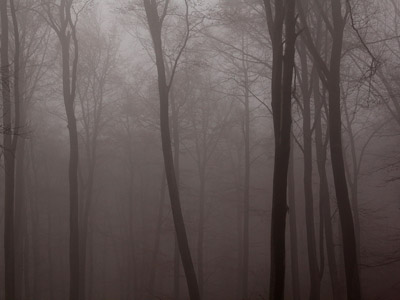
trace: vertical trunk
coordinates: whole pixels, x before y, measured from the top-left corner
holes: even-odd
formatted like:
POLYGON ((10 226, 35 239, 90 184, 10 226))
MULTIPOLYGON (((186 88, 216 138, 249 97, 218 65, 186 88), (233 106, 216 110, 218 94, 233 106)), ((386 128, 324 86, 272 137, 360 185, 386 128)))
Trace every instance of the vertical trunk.
POLYGON ((49 275, 48 281, 49 283, 49 296, 51 300, 54 300, 54 284, 53 277, 54 279, 53 272, 53 266, 52 245, 52 225, 51 214, 48 210, 47 217, 48 236, 47 241, 47 251, 49 267, 48 275, 49 275))
POLYGON ((29 254, 24 251, 26 250, 25 245, 28 239, 27 230, 27 208, 25 194, 25 142, 22 138, 19 142, 19 146, 16 152, 16 160, 15 179, 16 183, 15 192, 15 234, 16 272, 16 300, 21 300, 26 291, 25 292, 24 278, 28 276, 28 265, 25 264, 25 256, 29 254))
POLYGON ((27 186, 29 186, 29 191, 31 196, 29 198, 29 211, 31 218, 32 250, 33 253, 32 258, 33 259, 32 264, 33 269, 32 284, 32 298, 35 299, 40 298, 39 293, 39 266, 40 262, 39 247, 39 216, 38 201, 39 199, 37 191, 39 187, 38 180, 38 175, 36 163, 33 143, 31 142, 28 152, 29 156, 29 160, 31 169, 31 176, 27 176, 27 186))
MULTIPOLYGON (((135 244, 134 221, 134 206, 133 204, 135 200, 133 189, 134 185, 134 166, 131 158, 129 169, 129 184, 128 197, 129 195, 128 204, 128 225, 129 243, 128 262, 127 266, 128 270, 128 277, 131 282, 126 282, 126 288, 125 292, 127 297, 127 299, 134 298, 137 292, 138 283, 138 279, 136 275, 136 248, 135 244)), ((133 155, 130 152, 129 155, 133 155)))
POLYGON ((10 81, 9 58, 8 54, 9 48, 8 16, 7 7, 7 0, 2 0, 0 4, 1 30, 1 79, 3 103, 3 132, 4 161, 5 183, 4 199, 5 203, 4 212, 5 217, 4 222, 4 252, 5 274, 5 300, 15 300, 15 249, 14 240, 15 236, 14 231, 14 192, 15 152, 15 146, 13 142, 17 137, 13 137, 12 118, 12 109, 10 87, 10 81))
MULTIPOLYGON (((28 234, 26 192, 25 171, 25 141, 23 138, 18 140, 18 147, 16 150, 15 183, 15 247, 16 259, 15 263, 16 269, 16 300, 20 300, 26 297, 29 282, 28 278, 29 274, 29 265, 26 264, 28 254, 26 245, 29 239, 28 234)), ((11 11, 14 27, 14 31, 15 49, 14 58, 16 70, 15 69, 14 80, 18 84, 14 86, 14 93, 19 102, 19 122, 23 127, 26 122, 26 110, 24 97, 21 97, 19 89, 24 86, 24 72, 20 72, 20 61, 22 61, 22 56, 20 52, 20 44, 16 13, 14 3, 11 1, 11 11)))
POLYGON ((70 152, 69 157, 69 193, 70 215, 70 247, 69 251, 70 267, 70 300, 78 300, 80 295, 80 284, 79 280, 80 276, 80 263, 79 254, 80 250, 79 245, 79 214, 78 187, 78 137, 74 106, 74 100, 70 90, 70 59, 69 54, 70 46, 68 40, 62 40, 63 76, 63 91, 64 101, 67 117, 69 137, 69 148, 70 152))
POLYGON ((320 95, 319 80, 318 78, 314 78, 313 89, 314 89, 315 111, 315 140, 317 163, 319 178, 319 191, 320 205, 322 208, 325 236, 326 241, 327 257, 329 268, 333 299, 339 299, 339 293, 338 278, 333 235, 329 190, 328 180, 326 170, 326 160, 327 144, 323 142, 322 123, 322 109, 323 103, 320 95))
POLYGON ((76 25, 72 20, 71 14, 72 0, 62 0, 60 5, 60 29, 55 28, 61 44, 62 60, 62 76, 63 98, 67 119, 69 139, 69 168, 68 172, 69 192, 69 265, 70 269, 69 296, 69 300, 81 300, 80 273, 80 248, 79 225, 78 165, 79 154, 77 125, 74 108, 76 84, 76 73, 78 61, 78 44, 76 34, 76 25), (71 59, 70 55, 71 42, 72 40, 73 50, 72 71, 71 68, 71 59))
POLYGON ((299 53, 301 64, 302 83, 301 87, 303 102, 303 137, 304 159, 304 175, 303 179, 305 198, 306 232, 307 230, 307 244, 310 279, 310 300, 316 300, 320 298, 320 281, 315 233, 314 201, 313 197, 312 180, 312 171, 313 167, 312 162, 312 140, 311 117, 311 94, 309 91, 309 84, 308 63, 304 44, 302 43, 299 47, 299 53))
POLYGON ((351 210, 345 171, 343 154, 341 130, 342 129, 340 101, 340 66, 342 50, 343 36, 343 32, 345 23, 341 14, 341 4, 339 0, 332 0, 332 11, 334 30, 328 82, 329 100, 329 128, 331 157, 335 188, 338 207, 342 231, 343 243, 343 249, 345 265, 347 292, 348 298, 356 300, 361 298, 360 286, 356 250, 356 243, 353 218, 351 210))
MULTIPOLYGON (((348 108, 346 103, 344 103, 344 109, 346 122, 348 133, 350 148, 351 157, 352 163, 352 174, 349 170, 347 173, 349 177, 349 185, 351 193, 351 204, 353 212, 356 242, 356 250, 358 259, 360 259, 360 221, 359 214, 358 191, 358 181, 359 169, 358 160, 356 152, 356 144, 352 127, 352 123, 349 115, 348 108)), ((346 158, 345 161, 345 167, 350 168, 346 163, 346 158)))
MULTIPOLYGON (((85 200, 84 204, 80 207, 83 207, 83 215, 80 221, 80 272, 80 299, 86 299, 87 285, 87 263, 88 247, 88 242, 88 235, 90 215, 90 211, 92 204, 92 199, 94 180, 95 164, 95 150, 92 151, 94 152, 88 159, 89 168, 88 173, 85 200)), ((95 149, 96 145, 95 146, 96 141, 94 138, 91 148, 95 149)))
POLYGON ((161 30, 162 24, 157 9, 157 4, 148 0, 144 0, 145 9, 150 31, 152 37, 158 74, 158 83, 160 106, 160 126, 162 146, 166 176, 171 204, 173 218, 176 232, 177 242, 187 282, 190 298, 192 300, 196 300, 200 299, 200 295, 198 285, 191 255, 181 207, 180 196, 176 174, 174 165, 173 154, 171 144, 171 137, 169 125, 169 87, 167 83, 164 61, 161 34, 161 30))
MULTIPOLYGON (((176 100, 173 94, 173 88, 171 88, 171 111, 172 123, 173 145, 173 156, 177 182, 178 187, 179 189, 180 175, 180 145, 179 122, 179 114, 176 103, 176 100)), ((179 300, 180 298, 180 262, 179 247, 177 242, 177 238, 175 235, 174 254, 174 299, 179 300)))
MULTIPOLYGON (((243 259, 242 266, 243 270, 242 293, 242 299, 247 299, 248 295, 248 279, 249 257, 249 213, 250 191, 250 116, 249 97, 248 76, 246 67, 244 67, 245 86, 244 95, 245 104, 244 121, 244 153, 245 151, 244 166, 245 170, 244 173, 243 210, 243 259)), ((243 67, 244 65, 244 57, 243 59, 243 67)))
POLYGON ((293 147, 291 147, 290 156, 289 168, 288 173, 288 199, 289 207, 290 229, 290 244, 291 264, 292 286, 293 300, 298 300, 301 298, 300 289, 299 275, 298 256, 297 231, 296 209, 295 188, 294 163, 293 147))
POLYGON ((88 270, 88 274, 87 279, 88 277, 87 298, 88 300, 92 300, 93 296, 93 292, 94 288, 93 284, 94 284, 94 235, 93 230, 90 230, 89 237, 89 243, 88 247, 89 251, 89 255, 88 266, 87 265, 88 270))
MULTIPOLYGON (((273 50, 273 60, 271 90, 272 96, 272 104, 275 140, 275 156, 273 182, 271 233, 271 265, 270 288, 270 300, 279 300, 284 299, 285 273, 285 234, 287 206, 287 180, 290 151, 291 121, 291 108, 292 86, 296 33, 295 32, 295 0, 287 0, 285 4, 279 1, 275 3, 275 17, 272 40, 273 50), (283 48, 282 43, 283 25, 284 21, 286 34, 285 52, 282 54, 283 48)), ((268 5, 267 1, 263 1, 268 5)))
POLYGON ((166 182, 165 173, 163 170, 162 180, 161 178, 160 200, 158 213, 157 220, 157 224, 154 244, 152 257, 150 274, 149 287, 149 296, 154 298, 155 282, 156 272, 157 266, 157 262, 159 251, 160 245, 160 241, 162 226, 165 197, 166 187, 166 182))
POLYGON ((202 165, 200 169, 200 181, 199 204, 199 215, 198 232, 197 251, 198 257, 197 256, 198 271, 198 276, 200 296, 201 297, 203 296, 204 284, 204 264, 203 260, 204 256, 203 252, 204 248, 203 244, 204 240, 204 229, 205 199, 206 177, 205 170, 206 166, 202 165))

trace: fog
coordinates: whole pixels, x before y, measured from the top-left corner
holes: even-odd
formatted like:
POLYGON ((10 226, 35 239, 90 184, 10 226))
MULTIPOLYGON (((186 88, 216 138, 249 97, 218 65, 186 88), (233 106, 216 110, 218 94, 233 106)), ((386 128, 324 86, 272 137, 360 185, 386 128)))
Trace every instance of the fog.
POLYGON ((400 289, 400 4, 397 0, 331 1, 291 0, 2 0, 0 4, 1 155, 0 162, 0 300, 148 300, 152 299, 313 300, 392 300, 399 299, 400 289))

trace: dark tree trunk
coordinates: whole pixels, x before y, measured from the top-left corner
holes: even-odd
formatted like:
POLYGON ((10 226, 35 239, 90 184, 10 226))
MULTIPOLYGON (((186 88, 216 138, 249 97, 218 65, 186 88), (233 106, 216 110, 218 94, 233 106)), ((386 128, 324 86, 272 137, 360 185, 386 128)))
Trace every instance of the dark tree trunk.
POLYGON ((249 218, 250 196, 250 115, 249 92, 249 84, 248 71, 243 56, 242 58, 242 64, 244 75, 244 169, 243 212, 243 258, 242 265, 243 271, 242 288, 242 299, 247 299, 248 295, 249 250, 249 218))
MULTIPOLYGON (((176 100, 173 94, 173 87, 171 87, 171 112, 172 122, 173 144, 173 156, 177 182, 178 188, 179 190, 180 176, 180 143, 179 120, 179 109, 178 111, 176 100)), ((177 238, 175 235, 174 254, 174 299, 179 300, 180 298, 180 270, 181 266, 180 261, 179 247, 177 242, 177 238)))
POLYGON ((354 229, 354 225, 347 185, 343 155, 342 138, 341 104, 340 83, 340 65, 342 52, 343 34, 345 22, 341 14, 341 4, 339 0, 332 0, 332 7, 333 27, 334 25, 332 48, 330 63, 330 69, 328 81, 329 101, 329 124, 330 146, 332 166, 339 214, 341 223, 343 242, 343 249, 345 265, 347 292, 348 299, 356 300, 361 298, 360 286, 358 269, 356 247, 356 241, 354 229))
POLYGON ((314 199, 313 194, 313 179, 312 174, 313 168, 312 159, 312 139, 311 116, 311 92, 309 80, 308 65, 306 50, 304 44, 299 44, 299 53, 301 64, 301 87, 303 103, 303 143, 304 165, 304 175, 303 179, 305 198, 305 212, 306 220, 307 242, 308 257, 310 277, 310 300, 316 300, 320 298, 320 278, 317 254, 317 250, 315 234, 314 199))
POLYGON ((188 287, 190 298, 192 300, 196 300, 200 299, 200 295, 198 285, 191 255, 188 242, 186 230, 182 213, 179 190, 175 171, 171 141, 171 137, 169 125, 169 87, 167 83, 164 60, 161 35, 162 23, 157 10, 157 3, 148 0, 144 0, 144 4, 148 23, 153 42, 154 50, 156 58, 156 63, 158 74, 158 84, 160 103, 160 125, 162 145, 166 176, 167 180, 171 205, 177 240, 188 287))
POLYGON ((205 199, 206 177, 205 171, 206 173, 206 166, 201 166, 200 171, 200 181, 199 204, 199 213, 198 230, 197 253, 198 275, 199 286, 200 296, 203 297, 204 287, 204 253, 203 255, 204 247, 204 231, 205 199))
POLYGON ((297 228, 296 206, 295 187, 294 162, 293 147, 291 147, 290 155, 290 159, 288 173, 288 199, 289 207, 290 229, 290 244, 291 264, 292 286, 293 300, 299 300, 301 297, 300 290, 298 258, 297 228))
POLYGON ((71 92, 70 61, 70 54, 69 56, 70 46, 67 36, 65 39, 61 40, 62 48, 63 78, 63 91, 65 110, 66 108, 69 137, 69 148, 70 152, 69 163, 69 192, 70 214, 70 247, 69 251, 70 267, 70 300, 74 300, 79 299, 80 291, 80 286, 79 281, 80 275, 79 251, 80 253, 79 242, 79 213, 78 209, 79 205, 78 196, 78 137, 77 126, 74 107, 74 96, 71 92))
POLYGON ((287 178, 290 153, 291 121, 292 123, 291 112, 292 86, 296 35, 295 30, 296 21, 295 18, 295 0, 288 0, 284 3, 280 1, 275 3, 275 15, 272 27, 270 21, 269 14, 271 6, 269 1, 264 1, 267 13, 267 20, 269 24, 271 35, 273 51, 272 80, 271 85, 273 117, 275 140, 275 156, 273 182, 271 233, 271 264, 270 287, 269 296, 271 300, 279 300, 284 299, 285 273, 285 234, 287 206, 287 178), (285 49, 283 54, 283 26, 285 23, 285 49))
POLYGON ((314 43, 308 27, 304 9, 299 4, 299 10, 304 29, 304 39, 307 45, 309 51, 313 58, 320 76, 328 91, 329 95, 329 116, 328 120, 331 157, 332 166, 335 188, 343 240, 343 253, 345 264, 347 291, 348 298, 357 300, 361 298, 360 284, 357 259, 356 242, 353 219, 347 185, 343 154, 341 130, 342 130, 341 109, 340 76, 343 39, 343 34, 346 21, 342 15, 342 4, 340 0, 330 0, 330 8, 332 15, 332 27, 330 31, 332 36, 331 55, 329 64, 329 68, 320 54, 314 43))
POLYGON ((164 171, 161 179, 160 200, 158 214, 157 218, 157 222, 155 238, 151 263, 150 277, 149 284, 149 293, 150 297, 154 297, 155 283, 157 264, 158 257, 160 246, 160 242, 163 219, 165 199, 166 189, 166 182, 165 173, 164 171))
POLYGON ((4 159, 5 186, 4 197, 5 204, 4 211, 4 242, 5 286, 5 300, 14 300, 16 295, 15 290, 16 279, 15 260, 15 238, 14 217, 15 211, 14 207, 15 203, 15 157, 18 138, 19 118, 19 59, 20 52, 18 24, 13 0, 10 0, 11 11, 14 29, 15 41, 14 81, 14 117, 11 99, 10 82, 10 65, 8 52, 9 50, 9 24, 7 0, 2 0, 0 4, 1 32, 1 80, 3 103, 3 137, 4 159))
POLYGON ((319 199, 322 210, 326 243, 327 259, 328 263, 333 297, 333 299, 339 299, 339 286, 335 253, 330 203, 329 187, 326 169, 327 143, 324 143, 322 129, 322 107, 323 105, 320 93, 319 82, 319 78, 314 78, 313 88, 314 92, 315 108, 315 140, 317 163, 319 178, 319 199))

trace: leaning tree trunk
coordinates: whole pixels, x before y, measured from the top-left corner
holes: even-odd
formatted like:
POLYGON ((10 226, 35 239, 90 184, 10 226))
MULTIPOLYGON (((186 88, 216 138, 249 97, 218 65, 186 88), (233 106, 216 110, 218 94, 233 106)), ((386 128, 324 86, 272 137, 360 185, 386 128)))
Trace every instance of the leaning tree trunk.
POLYGON ((344 162, 341 129, 342 131, 341 110, 340 77, 340 65, 342 52, 343 34, 345 23, 341 13, 341 4, 339 0, 332 0, 332 12, 334 29, 328 82, 329 100, 329 124, 330 146, 332 166, 337 202, 341 224, 343 241, 343 249, 345 265, 347 292, 348 299, 356 300, 361 298, 360 286, 358 269, 356 247, 356 241, 354 229, 354 225, 347 185, 344 162))
POLYGON ((148 0, 144 0, 144 4, 148 23, 153 42, 154 49, 158 74, 158 85, 160 105, 160 126, 162 146, 166 176, 168 187, 173 217, 178 245, 187 282, 190 298, 192 300, 200 300, 199 290, 195 272, 188 242, 186 230, 182 213, 179 190, 175 171, 171 141, 171 135, 169 125, 169 87, 167 83, 161 36, 162 22, 158 14, 157 3, 148 0))
POLYGON ((337 270, 332 224, 328 179, 326 169, 326 153, 327 144, 324 144, 322 130, 322 107, 323 105, 320 93, 319 82, 319 78, 314 78, 313 86, 315 105, 315 142, 317 163, 319 178, 319 201, 322 208, 324 226, 327 255, 332 291, 333 295, 333 299, 339 299, 339 282, 337 270))
POLYGON ((164 210, 164 206, 166 190, 166 182, 165 173, 163 169, 162 180, 161 178, 160 198, 158 211, 155 238, 152 256, 151 263, 150 275, 149 284, 149 296, 154 297, 156 273, 158 257, 160 248, 160 243, 162 227, 164 210))

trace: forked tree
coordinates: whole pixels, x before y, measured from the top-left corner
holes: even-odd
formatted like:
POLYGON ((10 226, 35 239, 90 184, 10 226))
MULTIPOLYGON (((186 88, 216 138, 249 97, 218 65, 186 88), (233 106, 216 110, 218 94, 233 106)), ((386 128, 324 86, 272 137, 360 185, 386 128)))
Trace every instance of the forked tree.
POLYGON ((292 87, 294 64, 296 33, 295 0, 277 1, 274 4, 274 13, 272 6, 272 1, 264 0, 266 14, 269 32, 271 38, 273 55, 272 67, 271 94, 272 98, 271 103, 273 115, 275 146, 275 156, 274 161, 273 184, 271 232, 271 249, 270 284, 269 296, 271 300, 277 300, 284 299, 285 275, 285 241, 287 205, 287 187, 288 169, 290 154, 291 127, 292 119, 291 111, 292 109, 292 87))
POLYGON ((160 104, 160 126, 163 156, 167 182, 176 234, 179 249, 188 287, 190 298, 192 300, 196 300, 200 299, 199 288, 189 247, 181 206, 180 197, 173 157, 169 119, 169 94, 178 62, 186 46, 189 36, 190 29, 189 18, 189 7, 187 1, 185 0, 185 10, 186 32, 184 39, 176 57, 176 58, 168 80, 167 77, 162 40, 162 33, 163 23, 168 13, 169 0, 162 1, 163 7, 159 1, 151 0, 143 0, 149 30, 152 38, 158 76, 158 88, 160 104))

